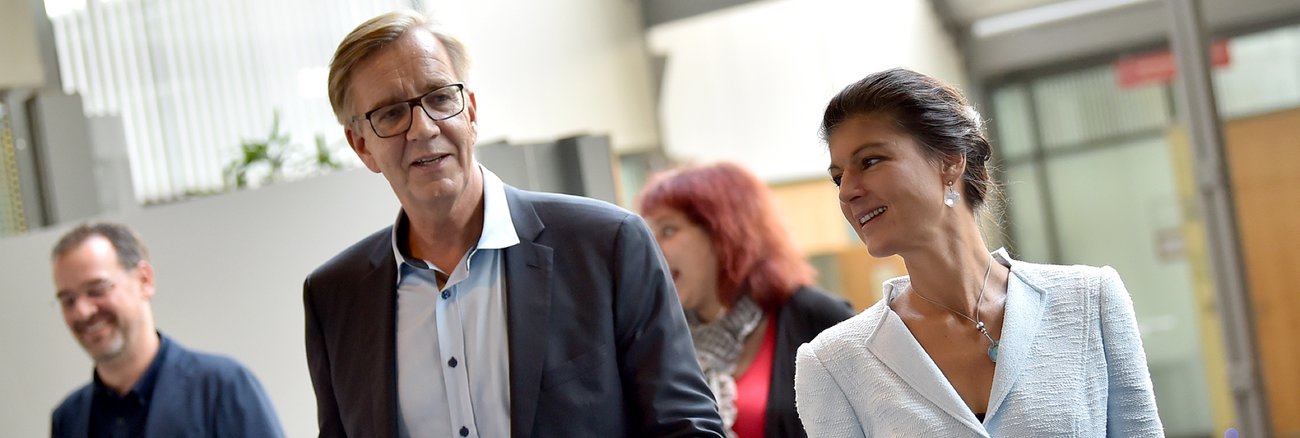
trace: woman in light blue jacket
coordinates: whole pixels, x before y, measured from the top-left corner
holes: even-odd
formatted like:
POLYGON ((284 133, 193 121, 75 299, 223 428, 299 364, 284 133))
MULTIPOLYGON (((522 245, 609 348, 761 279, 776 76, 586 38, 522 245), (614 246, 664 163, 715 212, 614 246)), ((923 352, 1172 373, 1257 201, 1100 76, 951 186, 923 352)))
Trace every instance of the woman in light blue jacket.
POLYGON ((828 104, 821 128, 831 154, 830 176, 838 187, 842 212, 874 257, 901 256, 910 275, 889 280, 877 305, 826 331, 798 350, 796 378, 797 409, 810 437, 1146 437, 1163 435, 1130 297, 1116 272, 1108 267, 1041 265, 1014 260, 1003 250, 988 252, 976 219, 987 197, 996 190, 986 166, 991 151, 978 115, 958 91, 926 75, 900 68, 871 75, 845 88, 828 104))

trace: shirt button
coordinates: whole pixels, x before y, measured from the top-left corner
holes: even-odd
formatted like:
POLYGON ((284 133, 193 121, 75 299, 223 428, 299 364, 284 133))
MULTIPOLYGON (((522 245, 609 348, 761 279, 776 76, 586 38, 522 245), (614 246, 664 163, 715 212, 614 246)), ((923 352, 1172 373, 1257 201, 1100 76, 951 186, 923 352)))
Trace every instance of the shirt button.
POLYGON ((453 368, 457 366, 458 362, 456 358, 452 357, 448 362, 448 365, 453 368))
POLYGON ((465 437, 469 435, 469 430, 468 428, 463 426, 460 430, 459 433, 462 437, 465 437))
POLYGON ((449 290, 444 290, 441 294, 441 298, 444 299, 448 299, 450 296, 451 295, 449 290))

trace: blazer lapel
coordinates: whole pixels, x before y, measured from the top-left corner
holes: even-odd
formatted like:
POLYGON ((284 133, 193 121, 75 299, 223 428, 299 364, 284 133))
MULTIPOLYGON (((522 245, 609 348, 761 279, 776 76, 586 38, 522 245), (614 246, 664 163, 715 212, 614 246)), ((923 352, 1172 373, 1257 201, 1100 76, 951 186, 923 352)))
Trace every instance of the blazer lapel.
POLYGON ((545 227, 530 203, 521 199, 517 189, 506 186, 507 200, 520 243, 507 248, 504 253, 509 344, 511 427, 513 437, 527 437, 533 428, 548 344, 553 248, 533 242, 545 227))
POLYGON ((1015 263, 1002 248, 993 254, 1003 264, 1011 267, 1008 286, 998 358, 989 404, 987 418, 994 417, 1018 378, 1033 359, 1031 355, 1033 344, 1040 327, 1046 300, 1043 292, 1021 277, 1021 273, 1016 270, 1015 263))
MULTIPOLYGON (((982 436, 986 436, 986 430, 976 422, 974 415, 961 399, 937 366, 916 340, 901 319, 885 305, 876 333, 868 343, 869 350, 906 383, 943 411, 982 436)), ((885 292, 888 298, 893 293, 892 288, 885 292)))
POLYGON ((69 433, 64 436, 81 437, 89 437, 90 416, 93 405, 94 393, 93 386, 88 386, 86 392, 86 396, 79 400, 80 409, 76 410, 76 418, 72 419, 71 423, 65 423, 64 426, 68 428, 69 433))
POLYGON ((144 430, 146 436, 160 436, 175 432, 177 421, 183 422, 186 416, 180 415, 174 410, 185 400, 199 396, 192 393, 194 389, 193 385, 189 384, 190 374, 180 367, 180 361, 185 358, 183 347, 175 341, 172 340, 167 353, 160 364, 154 385, 152 397, 148 400, 149 412, 144 430))
POLYGON ((358 292, 351 295, 352 300, 346 307, 363 322, 349 325, 360 329, 350 333, 355 345, 346 351, 371 351, 366 356, 380 360, 360 360, 352 362, 359 365, 354 376, 371 381, 378 392, 370 399, 372 425, 370 430, 381 431, 378 436, 397 436, 397 426, 396 337, 396 286, 397 277, 396 260, 389 240, 382 240, 370 255, 371 271, 360 280, 359 286, 351 289, 358 292))

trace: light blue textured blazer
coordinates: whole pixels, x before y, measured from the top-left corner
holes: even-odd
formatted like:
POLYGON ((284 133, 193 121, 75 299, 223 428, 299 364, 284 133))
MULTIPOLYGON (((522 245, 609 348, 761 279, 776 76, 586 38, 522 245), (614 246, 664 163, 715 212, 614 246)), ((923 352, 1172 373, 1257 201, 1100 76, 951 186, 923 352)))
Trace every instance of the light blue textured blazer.
POLYGON ((909 285, 908 276, 886 281, 882 300, 866 311, 827 330, 797 351, 796 406, 810 437, 1140 437, 1163 436, 1146 361, 1129 295, 1116 272, 1108 267, 1042 265, 1013 260, 1001 249, 994 258, 1010 268, 1000 350, 986 416, 981 424, 887 302, 909 285))

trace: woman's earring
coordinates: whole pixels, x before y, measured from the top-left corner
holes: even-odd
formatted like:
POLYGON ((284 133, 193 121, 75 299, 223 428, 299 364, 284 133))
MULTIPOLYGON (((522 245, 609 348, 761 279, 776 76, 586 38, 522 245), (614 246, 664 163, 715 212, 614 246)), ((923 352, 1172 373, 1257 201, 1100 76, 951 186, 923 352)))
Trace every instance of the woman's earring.
POLYGON ((959 193, 955 190, 953 186, 953 182, 949 181, 947 184, 947 188, 944 197, 944 204, 952 209, 957 204, 961 197, 959 193))

